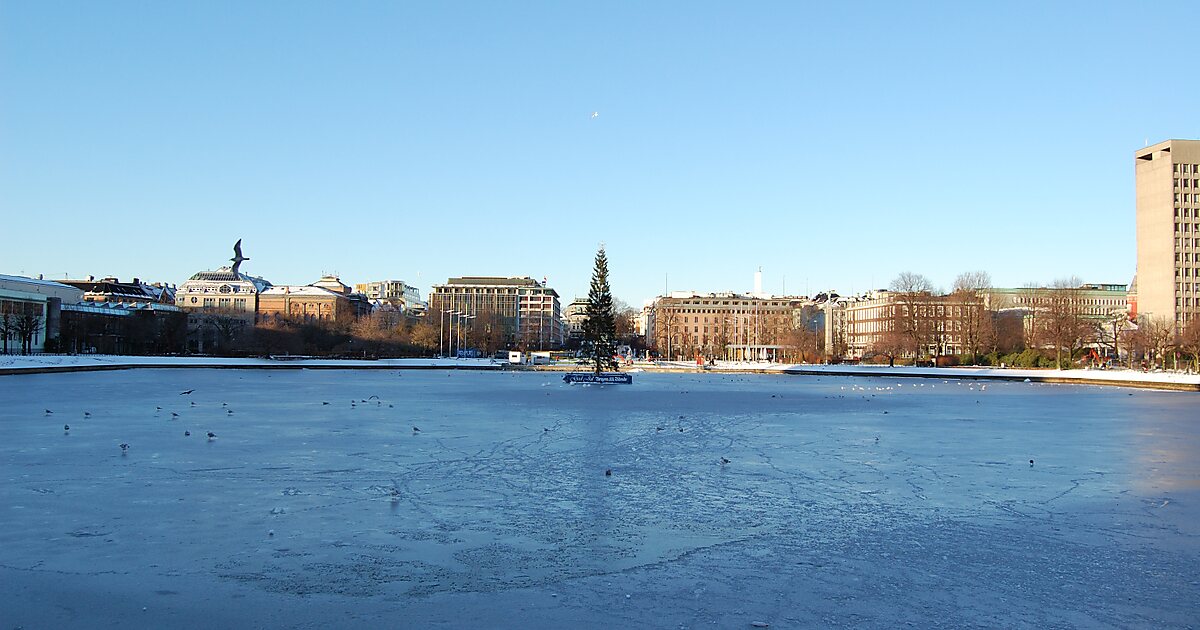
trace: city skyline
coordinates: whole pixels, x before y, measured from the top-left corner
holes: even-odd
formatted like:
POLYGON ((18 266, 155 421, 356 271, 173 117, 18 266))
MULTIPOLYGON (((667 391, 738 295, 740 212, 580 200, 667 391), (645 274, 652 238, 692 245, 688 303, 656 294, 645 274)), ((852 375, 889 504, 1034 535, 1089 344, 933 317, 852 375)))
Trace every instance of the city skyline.
POLYGON ((1190 103, 1198 91, 1167 63, 1150 63, 1128 42, 1155 41, 1155 60, 1191 55, 1183 38, 1156 38, 1198 10, 1187 5, 1162 16, 1127 5, 966 7, 957 5, 818 7, 763 5, 751 10, 679 4, 637 8, 338 5, 298 4, 285 14, 262 6, 2 5, 0 79, 8 93, 0 106, 0 207, 8 234, 0 272, 50 278, 104 276, 174 283, 222 264, 234 239, 244 238, 249 272, 280 284, 306 284, 330 271, 351 284, 399 277, 423 290, 457 275, 544 276, 565 300, 585 294, 593 251, 601 240, 609 252, 613 295, 633 305, 668 290, 746 291, 761 266, 766 292, 809 295, 831 288, 847 294, 885 287, 902 270, 922 273, 947 290, 960 272, 984 269, 999 287, 1077 276, 1088 283, 1129 283, 1135 270, 1133 153, 1148 143, 1200 136, 1173 108, 1145 108, 1145 93, 1169 84, 1173 102, 1190 103))

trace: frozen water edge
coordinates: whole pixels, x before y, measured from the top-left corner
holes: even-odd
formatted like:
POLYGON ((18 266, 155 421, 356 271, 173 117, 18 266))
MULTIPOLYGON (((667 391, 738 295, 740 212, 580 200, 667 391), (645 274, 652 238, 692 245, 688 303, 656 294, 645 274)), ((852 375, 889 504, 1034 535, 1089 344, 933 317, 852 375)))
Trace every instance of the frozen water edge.
MULTIPOLYGON (((1143 387, 1200 391, 1200 375, 1175 372, 1141 372, 1134 370, 1063 370, 972 367, 938 368, 890 367, 879 365, 832 365, 721 361, 714 368, 702 370, 723 373, 757 372, 787 374, 935 378, 960 378, 990 380, 1030 380, 1036 382, 1051 382, 1143 387)), ((490 359, 416 358, 367 360, 290 358, 286 359, 201 357, 149 357, 106 355, 0 355, 0 376, 48 371, 62 371, 148 367, 170 368, 207 367, 249 368, 382 369, 444 368, 497 369, 505 367, 504 363, 490 359)), ((652 364, 637 364, 633 371, 678 370, 694 371, 699 369, 693 362, 662 362, 652 364)))
POLYGON ((128 367, 235 367, 251 368, 262 367, 339 367, 351 369, 374 368, 415 368, 430 367, 451 368, 455 367, 496 368, 503 364, 491 359, 417 358, 371 360, 304 358, 296 357, 256 358, 149 356, 95 355, 0 355, 0 369, 16 371, 25 370, 34 371, 47 368, 128 367))
POLYGON ((749 374, 640 374, 632 387, 566 387, 551 373, 179 370, 24 375, 0 381, 0 604, 6 624, 29 627, 157 626, 746 627, 754 620, 789 626, 1187 626, 1197 619, 1200 453, 1191 394, 1055 386, 832 377, 785 379, 749 374))

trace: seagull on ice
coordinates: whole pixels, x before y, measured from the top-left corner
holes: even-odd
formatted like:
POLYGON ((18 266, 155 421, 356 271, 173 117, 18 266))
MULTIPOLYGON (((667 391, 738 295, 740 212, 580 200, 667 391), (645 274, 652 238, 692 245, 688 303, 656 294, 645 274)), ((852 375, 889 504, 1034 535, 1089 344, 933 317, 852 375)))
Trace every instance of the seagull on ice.
POLYGON ((210 431, 207 432, 207 437, 210 441, 216 438, 216 434, 210 431))
POLYGON ((190 389, 180 393, 180 395, 188 395, 194 392, 194 389, 190 389))
POLYGON ((64 425, 64 433, 68 433, 70 429, 69 425, 64 425))
POLYGON ((422 430, 420 428, 416 426, 412 426, 412 430, 414 434, 416 434, 420 432, 422 430))
POLYGON ((188 437, 191 435, 190 432, 191 431, 185 430, 184 436, 187 437, 188 437))
POLYGON ((726 457, 722 456, 720 460, 721 465, 725 465, 731 463, 731 460, 727 459, 726 457))
POLYGON ((91 416, 90 412, 85 411, 83 414, 83 417, 86 418, 90 418, 91 416))
POLYGON ((122 443, 118 446, 120 446, 122 452, 122 456, 126 454, 128 449, 129 449, 129 444, 127 443, 122 443))
POLYGON ((612 470, 610 469, 606 469, 605 474, 605 476, 612 476, 612 470))
POLYGON ((52 415, 54 411, 47 409, 44 410, 45 415, 52 415))
POLYGON ((178 418, 179 416, 179 414, 175 412, 171 412, 171 417, 174 418, 178 418))

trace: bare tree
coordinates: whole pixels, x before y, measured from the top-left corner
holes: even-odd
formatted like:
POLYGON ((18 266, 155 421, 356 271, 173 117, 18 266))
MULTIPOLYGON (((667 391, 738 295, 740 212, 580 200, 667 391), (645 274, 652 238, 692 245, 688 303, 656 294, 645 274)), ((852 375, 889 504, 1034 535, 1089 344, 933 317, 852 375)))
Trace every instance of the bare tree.
POLYGON ((721 316, 716 319, 712 328, 713 334, 711 338, 712 356, 715 358, 726 359, 727 346, 731 343, 730 338, 730 328, 728 316, 721 316))
POLYGON ((1175 337, 1173 323, 1163 316, 1143 316, 1138 317, 1138 338, 1151 366, 1165 367, 1165 359, 1175 337))
POLYGON ((1120 358, 1120 353, 1129 323, 1128 315, 1124 311, 1117 313, 1112 313, 1108 318, 1092 321, 1093 331, 1093 337, 1101 348, 1108 352, 1112 361, 1119 364, 1120 358))
POLYGON ((675 308, 661 302, 655 306, 655 318, 654 343, 661 356, 669 360, 674 357, 670 356, 677 349, 673 346, 674 338, 680 321, 675 308))
POLYGON ((674 350, 676 354, 690 359, 695 357, 696 350, 694 333, 687 323, 679 326, 676 332, 675 343, 675 348, 674 350))
POLYGON ((986 296, 992 285, 989 273, 982 271, 961 273, 956 279, 950 301, 955 312, 952 320, 956 332, 961 338, 963 351, 970 354, 972 364, 977 363, 979 352, 987 346, 986 342, 992 334, 992 319, 987 309, 986 296))
POLYGON ((15 323, 13 330, 21 342, 23 354, 30 354, 32 350, 33 338, 43 330, 44 318, 41 314, 40 306, 29 305, 15 316, 15 323))
POLYGON ((0 302, 0 304, 4 309, 0 314, 0 338, 3 342, 3 351, 6 355, 9 351, 10 339, 16 335, 16 315, 10 311, 12 302, 0 302))
POLYGON ((893 330, 889 330, 880 334, 877 338, 871 349, 874 353, 886 357, 888 360, 889 367, 894 367, 896 358, 904 354, 909 347, 909 341, 904 334, 893 330))
POLYGON ((439 334, 439 327, 428 321, 422 321, 412 326, 410 333, 410 339, 413 344, 429 353, 439 350, 439 345, 441 341, 439 334))
POLYGON ((632 307, 623 301, 615 298, 613 306, 614 322, 616 329, 616 337, 622 343, 632 346, 637 335, 636 324, 640 311, 632 307))
POLYGON ((923 275, 905 271, 891 282, 890 289, 894 296, 895 309, 893 330, 905 338, 907 347, 918 359, 930 342, 933 329, 929 308, 933 292, 933 286, 929 279, 923 275))
POLYGON ((790 353, 793 361, 806 362, 815 362, 823 356, 824 350, 824 335, 822 330, 818 325, 821 315, 821 309, 813 305, 804 305, 795 309, 783 337, 786 345, 790 347, 790 353))
POLYGON ((1197 372, 1200 372, 1200 318, 1192 318, 1184 328, 1176 341, 1176 348, 1186 355, 1190 355, 1192 369, 1197 372))
POLYGON ((826 344, 825 353, 830 360, 846 358, 849 349, 850 327, 849 320, 845 315, 845 311, 839 308, 831 308, 826 310, 826 318, 825 325, 830 331, 828 344, 826 344))
POLYGON ((1046 292, 1045 305, 1041 318, 1041 329, 1045 341, 1054 347, 1056 355, 1056 365, 1061 367, 1064 351, 1068 360, 1072 360, 1076 352, 1081 349, 1091 338, 1092 326, 1085 318, 1085 307, 1082 300, 1079 278, 1071 277, 1057 280, 1050 286, 1050 291, 1046 292))
POLYGON ((492 356, 503 346, 505 334, 503 318, 495 311, 491 309, 477 311, 475 318, 471 320, 470 326, 467 337, 470 345, 481 350, 488 356, 492 356))
POLYGON ((216 333, 217 347, 218 351, 226 353, 245 327, 247 323, 244 319, 230 314, 215 313, 210 316, 208 323, 216 333))
POLYGON ((1022 332, 1024 345, 1031 348, 1041 346, 1041 329, 1039 319, 1039 311, 1044 308, 1048 290, 1031 282, 1025 287, 1019 290, 1019 299, 1025 313, 1022 332))

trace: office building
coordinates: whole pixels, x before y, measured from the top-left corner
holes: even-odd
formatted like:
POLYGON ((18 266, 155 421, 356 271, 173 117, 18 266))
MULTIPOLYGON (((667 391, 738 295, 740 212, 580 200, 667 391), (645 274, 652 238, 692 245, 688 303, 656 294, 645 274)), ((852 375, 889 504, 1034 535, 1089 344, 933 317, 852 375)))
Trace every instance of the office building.
POLYGON ((1139 317, 1161 318, 1181 328, 1200 313, 1200 140, 1168 140, 1135 152, 1137 261, 1136 278, 1136 306, 1139 317))

